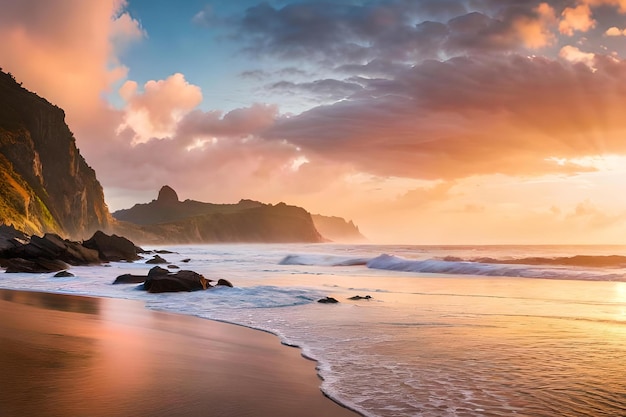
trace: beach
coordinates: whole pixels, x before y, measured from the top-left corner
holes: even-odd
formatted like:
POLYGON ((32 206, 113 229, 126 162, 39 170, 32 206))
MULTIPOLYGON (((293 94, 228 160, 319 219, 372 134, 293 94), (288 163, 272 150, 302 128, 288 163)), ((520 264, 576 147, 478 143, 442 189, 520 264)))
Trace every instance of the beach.
POLYGON ((152 265, 141 262, 115 262, 100 266, 71 267, 72 277, 56 277, 52 274, 1 274, 0 308, 0 416, 336 416, 354 416, 350 409, 370 417, 583 416, 626 416, 626 266, 553 266, 545 260, 615 261, 611 255, 626 253, 622 247, 482 247, 367 246, 278 244, 274 245, 201 245, 168 247, 167 262, 184 266, 212 279, 225 278, 235 285, 203 291, 151 294, 136 284, 110 285, 120 274, 147 274, 152 265), (316 301, 330 295, 339 301, 335 304, 321 304, 316 301), (371 299, 351 299, 358 294, 371 299))
POLYGON ((320 380, 316 374, 315 362, 302 357, 300 350, 282 345, 276 336, 240 326, 187 316, 148 310, 141 302, 108 298, 97 298, 22 291, 0 290, 0 415, 6 417, 34 415, 41 417, 68 416, 106 417, 111 416, 315 416, 348 417, 356 414, 325 397, 319 389, 320 380))

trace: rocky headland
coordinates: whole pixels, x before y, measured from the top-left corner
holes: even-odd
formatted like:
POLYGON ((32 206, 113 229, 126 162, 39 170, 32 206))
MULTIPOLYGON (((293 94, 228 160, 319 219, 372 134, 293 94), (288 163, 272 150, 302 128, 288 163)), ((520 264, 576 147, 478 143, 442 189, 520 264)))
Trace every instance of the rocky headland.
POLYGON ((125 234, 138 242, 157 243, 167 239, 168 243, 260 242, 274 243, 295 242, 310 242, 314 243, 335 240, 341 241, 346 235, 354 240, 363 239, 355 225, 340 218, 329 218, 322 216, 313 216, 303 208, 280 203, 273 205, 250 200, 241 200, 235 204, 215 204, 190 200, 180 201, 175 190, 166 185, 160 189, 157 199, 147 203, 136 204, 131 208, 114 212, 113 216, 116 220, 126 223, 125 234), (318 221, 323 226, 324 230, 331 233, 332 237, 326 235, 318 230, 318 221))

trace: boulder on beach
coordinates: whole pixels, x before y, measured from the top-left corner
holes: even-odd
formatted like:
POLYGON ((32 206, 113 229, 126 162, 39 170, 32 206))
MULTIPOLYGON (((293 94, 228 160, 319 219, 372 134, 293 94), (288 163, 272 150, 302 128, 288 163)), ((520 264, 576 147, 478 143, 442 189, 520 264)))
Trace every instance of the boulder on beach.
POLYGON ((54 277, 73 277, 76 276, 72 273, 66 270, 64 270, 55 274, 54 277))
POLYGON ((216 284, 216 286, 220 286, 233 287, 232 283, 225 279, 219 279, 216 284))
POLYGON ((146 279, 147 277, 142 275, 124 274, 117 277, 112 284, 114 285, 121 284, 134 284, 143 283, 146 279))
POLYGON ((129 262, 140 259, 139 253, 144 253, 143 249, 142 249, 126 238, 114 234, 109 236, 101 231, 96 231, 91 238, 83 242, 83 246, 97 251, 99 258, 103 261, 111 261, 115 262, 124 261, 129 261, 129 262))
POLYGON ((318 300, 318 303, 328 304, 332 304, 339 303, 339 301, 332 297, 325 297, 325 298, 318 300))
POLYGON ((209 280, 203 276, 195 272, 187 270, 181 270, 174 274, 154 274, 145 278, 144 289, 149 292, 154 293, 170 292, 191 291, 205 290, 210 287, 209 280))
POLYGON ((358 295, 347 298, 350 300, 370 300, 372 297, 369 295, 363 296, 358 295))
POLYGON ((147 264, 165 264, 170 263, 159 255, 155 255, 153 258, 145 262, 147 264))
POLYGON ((21 245, 25 244, 30 240, 30 236, 29 236, 22 232, 17 230, 11 225, 6 225, 2 224, 0 227, 0 253, 5 250, 14 248, 21 245))
POLYGON ((0 262, 1 265, 6 268, 6 273, 43 273, 60 271, 68 268, 68 265, 64 262, 59 260, 40 258, 31 260, 20 258, 12 258, 10 259, 5 259, 0 262))
POLYGON ((1 265, 8 268, 6 272, 25 272, 29 273, 52 272, 67 269, 67 264, 72 265, 84 265, 97 264, 101 263, 97 251, 85 247, 78 242, 62 239, 59 235, 48 233, 42 237, 32 236, 28 243, 18 245, 4 250, 0 253, 1 265))

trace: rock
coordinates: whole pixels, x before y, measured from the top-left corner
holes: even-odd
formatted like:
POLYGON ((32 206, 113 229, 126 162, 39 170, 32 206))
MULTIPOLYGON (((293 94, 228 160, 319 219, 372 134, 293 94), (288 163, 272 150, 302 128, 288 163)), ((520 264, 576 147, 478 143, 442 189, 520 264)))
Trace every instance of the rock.
POLYGON ((181 269, 176 265, 171 264, 173 265, 168 265, 167 268, 172 269, 181 269))
POLYGON ((2 266, 6 268, 6 273, 43 273, 60 271, 68 268, 68 265, 64 262, 59 260, 42 258, 34 259, 13 258, 9 259, 2 260, 2 266))
POLYGON ((219 279, 216 284, 216 286, 220 286, 233 287, 232 283, 225 279, 219 279))
POLYGON ((62 271, 61 271, 55 274, 54 277, 72 277, 76 276, 72 273, 66 270, 62 271))
POLYGON ((195 272, 186 270, 182 270, 174 274, 154 274, 146 279, 144 283, 144 289, 152 293, 204 290, 210 287, 209 281, 201 275, 195 272))
POLYGON ((20 246, 29 242, 30 237, 24 233, 15 229, 13 226, 1 224, 0 227, 0 253, 5 250, 14 248, 20 246))
POLYGON ((158 194, 157 203, 161 205, 174 205, 179 202, 178 196, 175 190, 169 186, 165 184, 160 190, 158 194))
MULTIPOLYGON (((83 246, 80 243, 62 239, 59 235, 49 233, 42 237, 32 236, 29 243, 25 244, 3 251, 2 257, 7 258, 18 258, 39 262, 43 260, 56 261, 72 265, 81 265, 98 264, 101 262, 97 252, 83 246)), ((53 270, 67 269, 66 267, 53 270)))
POLYGON ((109 236, 101 231, 97 231, 89 240, 83 242, 83 246, 97 251, 100 259, 103 261, 112 261, 116 262, 121 261, 134 261, 140 259, 139 253, 143 253, 144 251, 129 240, 123 237, 114 234, 109 236))
POLYGON ((325 298, 318 300, 318 303, 330 304, 339 303, 339 301, 332 297, 325 297, 325 298))
POLYGON ((168 262, 168 261, 158 255, 155 255, 153 258, 145 262, 147 264, 167 264, 168 262))
POLYGON ((146 280, 146 276, 135 275, 131 274, 124 274, 119 276, 118 276, 112 284, 114 285, 119 284, 133 284, 142 283, 146 280))
POLYGON ((147 277, 151 277, 170 274, 170 271, 167 270, 158 266, 155 266, 148 271, 147 277))
POLYGON ((368 295, 364 296, 356 295, 357 296, 350 297, 347 299, 354 300, 370 300, 372 297, 368 295))
POLYGON ((186 258, 186 259, 181 260, 181 262, 186 263, 190 262, 191 260, 190 258, 186 258))
POLYGON ((154 252, 158 254, 174 254, 175 252, 167 250, 155 250, 154 252))

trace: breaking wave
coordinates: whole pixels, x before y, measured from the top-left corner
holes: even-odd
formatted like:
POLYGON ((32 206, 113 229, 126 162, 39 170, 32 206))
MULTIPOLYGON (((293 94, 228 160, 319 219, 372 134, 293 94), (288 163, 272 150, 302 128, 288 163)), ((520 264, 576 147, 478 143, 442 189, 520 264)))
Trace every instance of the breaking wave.
MULTIPOLYGON (((588 280, 609 281, 626 281, 626 272, 622 271, 619 272, 596 268, 596 269, 563 266, 541 263, 536 265, 513 262, 483 262, 456 260, 456 258, 417 260, 411 260, 391 255, 383 254, 367 262, 367 267, 375 269, 397 271, 425 273, 489 276, 521 277, 528 278, 588 280)), ((623 266, 621 263, 614 266, 623 266)), ((530 259, 541 259, 539 258, 526 258, 530 259)))

